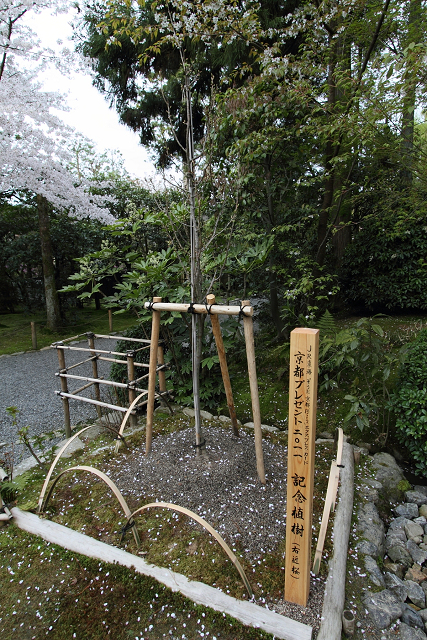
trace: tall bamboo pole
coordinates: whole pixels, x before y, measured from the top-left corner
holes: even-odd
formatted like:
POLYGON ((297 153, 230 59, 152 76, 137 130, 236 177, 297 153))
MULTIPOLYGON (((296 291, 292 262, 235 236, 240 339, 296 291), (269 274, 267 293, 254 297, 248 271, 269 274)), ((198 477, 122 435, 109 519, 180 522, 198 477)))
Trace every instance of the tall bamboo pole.
MULTIPOLYGON (((93 356, 97 356, 95 349, 94 333, 87 332, 86 336, 87 334, 89 348, 91 349, 91 353, 93 356)), ((92 361, 92 370, 94 378, 98 378, 97 358, 95 357, 92 361)), ((98 383, 94 383, 95 398, 98 402, 101 401, 100 388, 98 383)), ((96 408, 99 419, 102 417, 102 413, 101 406, 97 405, 96 408)))
MULTIPOLYGON (((129 350, 127 353, 127 367, 128 383, 134 382, 135 378, 135 371, 134 360, 135 354, 133 350, 129 350)), ((129 399, 129 404, 133 404, 132 403, 136 397, 136 392, 134 388, 129 387, 129 393, 128 391, 129 399)), ((135 415, 131 415, 129 421, 131 426, 135 427, 137 423, 137 419, 135 415)))
MULTIPOLYGON (((151 336, 149 369, 148 394, 146 424, 146 454, 151 453, 152 441, 152 432, 154 408, 156 379, 157 359, 157 352, 159 336, 160 320, 160 311, 153 311, 152 320, 152 329, 151 336)), ((163 298, 159 297, 153 297, 153 302, 161 302, 163 298)))
MULTIPOLYGON (((243 320, 246 348, 248 368, 254 426, 255 444, 257 469, 258 477, 263 484, 266 484, 262 444, 261 417, 260 413, 259 396, 257 380, 255 356, 254 336, 253 329, 253 321, 252 317, 243 316, 243 320)), ((246 300, 241 302, 242 306, 250 305, 250 301, 246 300)))
MULTIPOLYGON (((68 398, 62 396, 62 400, 64 413, 65 429, 66 437, 69 438, 71 437, 71 430, 70 417, 69 402, 68 398)), ((60 372, 66 370, 65 358, 65 354, 64 350, 56 347, 58 357, 60 372)), ((61 388, 62 392, 68 393, 67 379, 62 377, 60 378, 61 388)), ((62 342, 57 344, 63 344, 62 342)))
MULTIPOLYGON (((225 350, 218 315, 211 315, 210 317, 214 336, 218 353, 222 375, 227 401, 230 417, 232 422, 233 432, 235 436, 239 436, 236 413, 235 409, 227 363, 225 350)), ((209 294, 206 298, 208 305, 215 304, 215 295, 209 294)))

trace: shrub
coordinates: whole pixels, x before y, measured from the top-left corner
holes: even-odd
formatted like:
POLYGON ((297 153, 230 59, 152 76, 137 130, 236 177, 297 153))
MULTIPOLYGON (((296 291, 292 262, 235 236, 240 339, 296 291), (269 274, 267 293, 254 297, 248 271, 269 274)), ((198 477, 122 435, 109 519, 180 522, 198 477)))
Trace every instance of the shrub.
POLYGON ((412 344, 408 347, 406 359, 400 368, 396 389, 393 395, 393 405, 396 418, 396 436, 406 447, 418 472, 427 477, 427 330, 422 330, 412 344))

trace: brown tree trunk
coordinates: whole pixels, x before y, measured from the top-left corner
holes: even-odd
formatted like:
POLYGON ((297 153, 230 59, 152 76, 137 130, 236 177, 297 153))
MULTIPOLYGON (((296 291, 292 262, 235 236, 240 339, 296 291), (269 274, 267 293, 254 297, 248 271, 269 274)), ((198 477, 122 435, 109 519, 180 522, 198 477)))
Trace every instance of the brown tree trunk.
POLYGON ((61 326, 61 318, 59 300, 55 280, 55 270, 53 254, 51 242, 48 206, 48 201, 42 195, 37 195, 37 205, 39 225, 39 231, 41 247, 45 296, 47 319, 47 326, 50 330, 55 331, 61 326))

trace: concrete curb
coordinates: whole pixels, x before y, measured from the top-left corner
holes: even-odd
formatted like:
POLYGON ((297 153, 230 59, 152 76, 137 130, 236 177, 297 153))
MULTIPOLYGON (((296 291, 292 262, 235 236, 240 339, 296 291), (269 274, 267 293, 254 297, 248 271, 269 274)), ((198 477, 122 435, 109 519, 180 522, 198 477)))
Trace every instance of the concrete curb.
POLYGON ((154 566, 137 556, 89 537, 64 526, 39 517, 32 513, 23 511, 16 507, 12 509, 13 521, 18 527, 30 533, 40 536, 45 540, 58 545, 71 551, 107 562, 114 563, 133 568, 138 572, 152 577, 172 590, 180 592, 194 602, 227 614, 237 619, 246 625, 261 629, 283 640, 312 640, 312 627, 290 619, 250 602, 238 600, 200 582, 192 581, 183 576, 168 569, 154 566))
POLYGON ((335 514, 333 532, 333 556, 329 564, 329 568, 325 591, 322 615, 322 621, 317 640, 341 640, 342 616, 344 610, 347 556, 353 506, 354 478, 354 460, 353 447, 344 441, 342 461, 343 466, 339 492, 339 502, 335 514))

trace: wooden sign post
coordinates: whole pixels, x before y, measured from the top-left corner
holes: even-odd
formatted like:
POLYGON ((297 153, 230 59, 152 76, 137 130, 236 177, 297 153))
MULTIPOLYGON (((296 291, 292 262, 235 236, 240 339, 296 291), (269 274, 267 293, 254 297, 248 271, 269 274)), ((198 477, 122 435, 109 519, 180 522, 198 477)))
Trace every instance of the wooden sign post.
POLYGON ((288 445, 287 508, 285 575, 285 600, 304 606, 307 605, 310 586, 310 573, 312 526, 315 444, 317 396, 319 334, 317 329, 298 328, 291 332, 290 355, 290 379, 289 392, 288 445))

